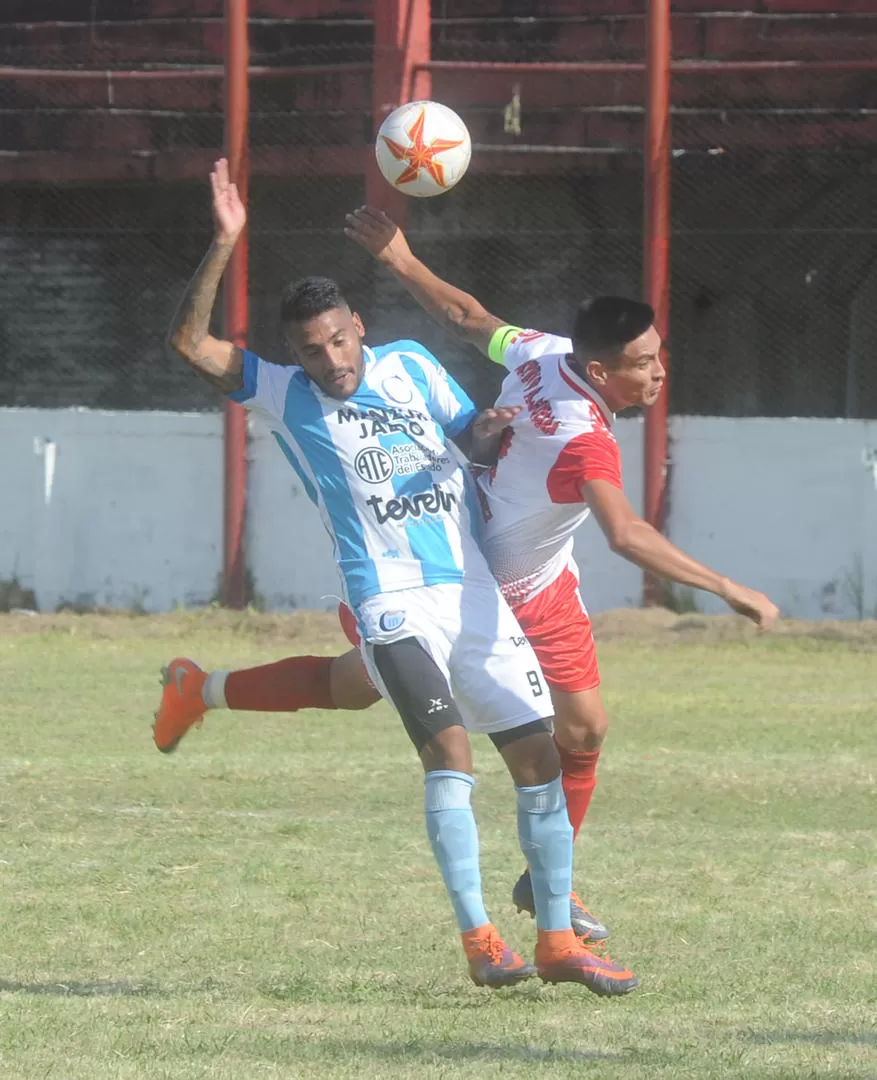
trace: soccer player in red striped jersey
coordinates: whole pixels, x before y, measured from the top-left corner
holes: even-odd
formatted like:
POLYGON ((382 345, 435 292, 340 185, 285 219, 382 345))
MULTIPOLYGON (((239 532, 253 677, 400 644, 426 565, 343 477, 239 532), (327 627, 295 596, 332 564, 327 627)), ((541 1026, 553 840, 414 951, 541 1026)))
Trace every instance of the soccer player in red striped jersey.
MULTIPOLYGON (((665 373, 660 360, 661 342, 650 306, 629 298, 605 296, 583 303, 576 313, 570 339, 510 325, 488 312, 476 299, 437 277, 412 253, 400 229, 383 213, 364 207, 348 216, 346 232, 390 271, 437 322, 508 369, 496 406, 521 408, 505 432, 497 464, 478 478, 486 521, 482 544, 493 572, 537 654, 551 690, 555 713, 555 737, 561 757, 568 811, 575 834, 583 822, 596 782, 596 765, 607 726, 591 624, 581 597, 572 549, 574 532, 592 511, 613 550, 652 573, 681 584, 714 593, 765 630, 772 626, 780 612, 764 594, 735 583, 690 557, 635 513, 623 491, 620 456, 612 429, 616 411, 655 404, 661 392, 665 373)), ((528 900, 526 874, 516 885, 517 900, 528 900)))

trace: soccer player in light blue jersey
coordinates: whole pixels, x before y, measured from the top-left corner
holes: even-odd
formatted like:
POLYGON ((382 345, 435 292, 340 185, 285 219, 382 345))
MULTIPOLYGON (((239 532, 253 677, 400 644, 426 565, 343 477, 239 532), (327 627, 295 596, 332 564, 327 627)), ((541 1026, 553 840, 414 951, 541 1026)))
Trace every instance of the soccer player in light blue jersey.
MULTIPOLYGON (((399 713, 424 765, 426 829, 453 906, 474 982, 497 987, 538 975, 545 981, 575 981, 603 995, 626 993, 637 985, 633 973, 596 955, 577 939, 570 922, 572 840, 551 726, 550 698, 537 660, 489 570, 476 539, 477 510, 467 472, 448 440, 463 448, 485 448, 494 434, 490 415, 480 421, 473 402, 420 343, 402 340, 371 349, 363 344, 364 327, 332 280, 310 277, 288 289, 282 300, 282 322, 289 363, 273 364, 208 333, 220 280, 247 217, 224 160, 212 172, 214 241, 186 291, 171 328, 170 344, 203 378, 262 418, 323 518, 362 639, 362 658, 375 685, 399 713), (531 867, 537 922, 535 968, 506 946, 488 917, 482 898, 476 825, 469 802, 473 785, 469 731, 487 733, 503 757, 516 786, 520 845, 531 867)), ((179 660, 172 677, 180 684, 205 678, 195 666, 179 660)))

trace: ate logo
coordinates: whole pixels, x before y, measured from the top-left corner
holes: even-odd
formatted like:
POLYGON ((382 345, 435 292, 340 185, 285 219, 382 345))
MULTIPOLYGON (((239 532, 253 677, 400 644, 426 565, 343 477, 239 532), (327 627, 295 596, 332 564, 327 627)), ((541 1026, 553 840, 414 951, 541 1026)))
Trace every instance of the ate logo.
POLYGON ((380 447, 369 447, 358 452, 354 460, 354 468, 358 477, 367 483, 374 484, 379 484, 384 482, 392 476, 395 470, 392 457, 387 451, 380 447))

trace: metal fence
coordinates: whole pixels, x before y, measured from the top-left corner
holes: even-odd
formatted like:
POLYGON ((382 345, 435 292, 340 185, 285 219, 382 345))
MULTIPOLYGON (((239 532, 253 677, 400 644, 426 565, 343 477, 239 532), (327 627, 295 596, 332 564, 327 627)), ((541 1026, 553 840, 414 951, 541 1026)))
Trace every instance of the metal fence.
POLYGON ((871 360, 877 346, 877 204, 872 196, 877 161, 877 81, 870 70, 821 70, 817 68, 674 78, 672 194, 672 411, 713 415, 877 417, 877 370, 871 360))
MULTIPOLYGON (((164 348, 164 336, 174 308, 211 235, 206 175, 223 142, 222 73, 205 64, 206 39, 222 30, 211 22, 185 47, 170 43, 160 56, 162 74, 131 33, 110 47, 72 53, 61 39, 42 48, 42 72, 0 71, 0 106, 7 142, 0 158, 0 405, 183 409, 217 408, 217 401, 164 348)), ((744 69, 673 79, 671 411, 716 415, 877 416, 877 281, 873 181, 877 152, 877 83, 873 72, 849 69, 810 74, 804 69, 751 76, 744 69)), ((471 172, 451 195, 410 202, 406 229, 413 247, 433 269, 476 294, 490 310, 514 322, 565 332, 578 300, 599 291, 641 292, 643 86, 641 66, 600 75, 433 71, 431 95, 457 109, 470 127, 475 145, 471 172)), ((251 82, 250 345, 270 357, 278 352, 277 300, 286 281, 313 272, 338 277, 363 315, 372 341, 417 336, 433 347, 482 403, 491 399, 497 375, 437 331, 402 291, 342 235, 344 213, 364 200, 363 171, 373 136, 370 29, 358 19, 332 40, 256 20, 250 27, 256 51, 251 82)), ((440 62, 563 63, 584 55, 622 64, 642 61, 642 41, 616 32, 597 41, 587 20, 545 21, 529 31, 524 22, 435 17, 431 59, 440 62)), ((28 66, 14 42, 0 56, 5 65, 28 66)))

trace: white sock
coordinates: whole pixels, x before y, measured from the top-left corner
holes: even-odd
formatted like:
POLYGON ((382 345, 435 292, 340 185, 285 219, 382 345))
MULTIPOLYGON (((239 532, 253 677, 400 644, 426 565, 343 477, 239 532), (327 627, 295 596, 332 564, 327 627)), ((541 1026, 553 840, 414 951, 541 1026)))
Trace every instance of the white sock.
POLYGON ((213 671, 208 674, 202 690, 202 698, 205 705, 210 709, 223 708, 227 709, 228 705, 225 695, 225 684, 229 671, 213 671))

